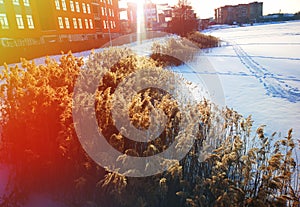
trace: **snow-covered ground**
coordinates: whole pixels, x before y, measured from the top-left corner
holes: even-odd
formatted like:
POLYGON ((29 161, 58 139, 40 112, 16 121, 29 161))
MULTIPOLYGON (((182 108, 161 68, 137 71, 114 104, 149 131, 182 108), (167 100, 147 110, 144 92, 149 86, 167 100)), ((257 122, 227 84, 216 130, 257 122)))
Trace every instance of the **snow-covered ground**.
POLYGON ((205 55, 215 70, 216 74, 221 80, 224 91, 226 105, 233 108, 245 116, 252 115, 254 122, 254 126, 258 126, 262 124, 267 124, 266 130, 270 135, 273 131, 282 132, 284 136, 288 130, 293 127, 295 137, 299 138, 300 134, 300 21, 294 21, 278 24, 274 24, 232 28, 216 30, 209 30, 205 33, 221 38, 225 42, 223 47, 210 50, 205 55))

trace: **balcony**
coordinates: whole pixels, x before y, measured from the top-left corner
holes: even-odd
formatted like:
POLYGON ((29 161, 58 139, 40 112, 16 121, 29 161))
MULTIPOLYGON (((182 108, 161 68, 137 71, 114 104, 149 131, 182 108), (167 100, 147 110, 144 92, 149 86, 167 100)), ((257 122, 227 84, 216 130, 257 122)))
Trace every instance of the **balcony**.
POLYGON ((99 2, 99 0, 92 0, 91 4, 94 5, 98 5, 96 6, 100 5, 99 2))

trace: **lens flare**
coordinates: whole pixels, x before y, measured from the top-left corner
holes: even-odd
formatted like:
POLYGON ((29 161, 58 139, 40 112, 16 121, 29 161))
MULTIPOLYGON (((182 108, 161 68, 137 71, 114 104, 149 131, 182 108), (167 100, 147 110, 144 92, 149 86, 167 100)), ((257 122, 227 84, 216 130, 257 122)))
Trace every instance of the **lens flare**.
POLYGON ((137 6, 137 40, 138 44, 141 43, 142 39, 142 35, 145 34, 146 30, 145 28, 144 7, 145 3, 144 0, 138 0, 137 2, 136 0, 137 6))

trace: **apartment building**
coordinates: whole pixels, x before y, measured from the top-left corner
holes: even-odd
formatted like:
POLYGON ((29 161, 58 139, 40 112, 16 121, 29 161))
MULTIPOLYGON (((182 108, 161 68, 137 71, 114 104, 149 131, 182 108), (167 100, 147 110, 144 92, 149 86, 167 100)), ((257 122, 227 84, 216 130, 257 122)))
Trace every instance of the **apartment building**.
MULTIPOLYGON (((152 1, 148 1, 144 3, 143 11, 144 13, 143 19, 144 18, 146 28, 148 31, 151 30, 155 30, 156 26, 157 28, 158 23, 159 15, 158 17, 157 5, 151 2, 152 1)), ((133 2, 128 2, 127 5, 127 10, 128 24, 130 28, 131 32, 132 32, 136 31, 137 21, 137 4, 133 2)))
POLYGON ((41 39, 42 43, 53 42, 60 41, 58 42, 71 41, 84 41, 84 40, 96 38, 95 35, 96 32, 94 24, 94 17, 91 8, 91 0, 49 0, 47 1, 34 0, 37 7, 36 16, 41 26, 41 39))
POLYGON ((14 47, 19 46, 34 45, 39 44, 41 33, 41 28, 38 20, 36 14, 37 9, 35 4, 34 4, 29 0, 0 0, 0 45, 7 47, 14 47))
POLYGON ((1 45, 4 47, 14 47, 39 44, 44 44, 56 42, 71 42, 100 39, 106 34, 112 35, 118 33, 120 28, 119 23, 118 0, 0 0, 0 35, 1 45))
POLYGON ((221 24, 233 24, 238 23, 236 24, 250 23, 257 22, 263 15, 263 3, 261 2, 253 2, 248 4, 228 5, 215 9, 215 17, 216 23, 221 24))
POLYGON ((128 24, 130 32, 135 32, 137 29, 137 4, 132 2, 128 2, 127 5, 127 14, 128 24))
POLYGON ((92 7, 95 23, 96 35, 97 33, 98 37, 104 36, 108 36, 110 35, 114 37, 115 36, 119 33, 120 33, 120 28, 119 9, 118 0, 92 0, 92 7))
POLYGON ((148 30, 152 30, 156 28, 158 23, 158 18, 157 5, 151 2, 147 2, 145 5, 145 23, 148 30))

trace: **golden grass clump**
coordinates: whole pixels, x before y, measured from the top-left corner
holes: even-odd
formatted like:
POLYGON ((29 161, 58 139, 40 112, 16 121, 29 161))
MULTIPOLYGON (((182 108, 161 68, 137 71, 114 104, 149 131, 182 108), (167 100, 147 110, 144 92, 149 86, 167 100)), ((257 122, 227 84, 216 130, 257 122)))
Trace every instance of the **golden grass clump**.
POLYGON ((220 40, 219 39, 215 37, 210 35, 206 35, 199 32, 192 32, 187 35, 187 39, 196 44, 199 48, 203 49, 208 48, 218 47, 220 42, 220 40))
MULTIPOLYGON (((270 137, 264 133, 264 126, 259 127, 252 138, 252 117, 245 118, 237 112, 228 108, 220 109, 208 100, 203 100, 198 103, 187 103, 182 111, 179 101, 172 94, 158 88, 148 88, 140 91, 127 103, 116 91, 127 92, 117 87, 125 81, 130 87, 132 83, 128 76, 151 68, 159 72, 161 78, 171 90, 176 87, 169 82, 170 75, 161 65, 169 65, 169 59, 159 59, 138 56, 129 49, 123 48, 110 48, 98 53, 92 53, 86 63, 70 54, 63 55, 59 63, 48 58, 44 65, 39 66, 27 61, 23 61, 22 67, 6 67, 0 76, 1 86, 1 124, 3 126, 0 158, 11 166, 12 174, 9 189, 14 189, 0 198, 0 204, 4 206, 17 206, 26 200, 26 195, 36 192, 44 192, 52 194, 58 199, 70 206, 84 206, 133 207, 148 206, 152 207, 187 206, 299 206, 299 164, 293 155, 296 145, 292 136, 292 130, 283 138, 274 134, 270 137), (79 75, 85 81, 81 93, 78 97, 82 106, 90 104, 88 97, 95 94, 92 105, 94 106, 99 130, 113 147, 124 154, 117 159, 125 162, 127 156, 145 157, 157 154, 169 148, 175 139, 179 137, 179 143, 176 149, 181 151, 183 140, 194 138, 193 146, 182 160, 165 160, 161 165, 173 164, 166 172, 147 177, 134 178, 107 171, 95 163, 84 151, 77 138, 72 117, 74 84, 79 75), (136 128, 144 130, 159 124, 150 120, 150 113, 158 108, 166 118, 166 123, 161 134, 155 139, 145 143, 133 141, 124 136, 126 129, 119 131, 112 116, 113 100, 119 100, 126 103, 119 110, 128 114, 131 122, 136 128), (185 132, 179 122, 183 120, 188 123, 185 132), (90 91, 90 86, 96 82, 98 83, 96 91, 90 91), (87 73, 80 74, 80 70, 87 70, 87 73)), ((168 54, 182 61, 191 60, 195 52, 193 47, 177 39, 171 39, 167 46, 153 45, 154 54, 168 54), (182 54, 182 47, 187 47, 190 52, 187 56, 182 54)), ((147 79, 141 75, 141 83, 156 82, 156 77, 147 79)))
POLYGON ((199 48, 194 44, 187 39, 185 38, 174 38, 176 37, 168 39, 165 43, 159 43, 157 42, 153 44, 152 49, 152 54, 149 56, 154 60, 160 65, 165 66, 178 66, 184 63, 191 61, 194 57, 197 52, 199 52, 199 48))

